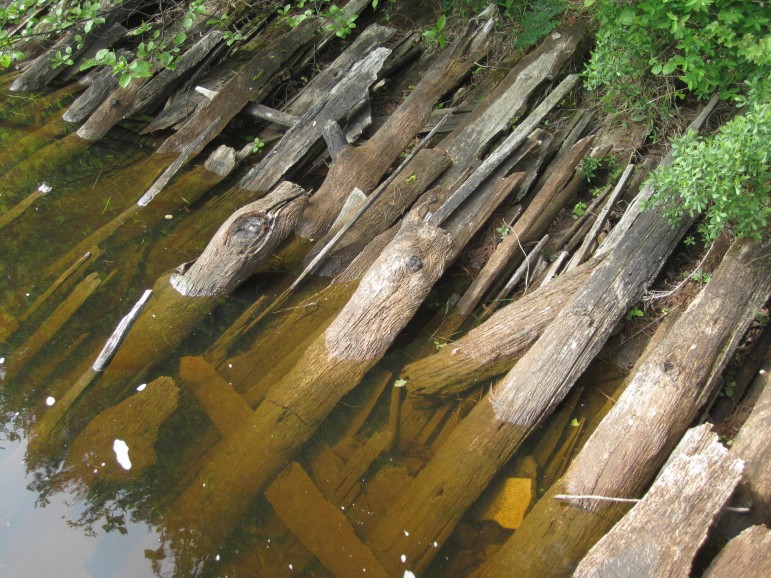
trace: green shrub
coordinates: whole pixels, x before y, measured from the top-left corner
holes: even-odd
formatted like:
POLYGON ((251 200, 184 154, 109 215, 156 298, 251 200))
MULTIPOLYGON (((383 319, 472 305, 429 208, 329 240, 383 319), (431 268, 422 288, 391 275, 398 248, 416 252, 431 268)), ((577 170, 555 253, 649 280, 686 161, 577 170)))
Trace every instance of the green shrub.
POLYGON ((667 114, 666 105, 671 97, 682 97, 689 92, 701 98, 718 91, 725 98, 738 95, 743 81, 768 76, 771 72, 771 36, 769 32, 771 14, 764 2, 740 0, 642 0, 632 3, 613 0, 585 0, 585 5, 592 7, 599 26, 596 45, 585 73, 587 87, 591 89, 602 86, 606 92, 605 104, 630 116, 650 119, 667 114))
POLYGON ((693 215, 705 213, 705 219, 699 230, 706 241, 712 240, 729 226, 737 236, 760 239, 766 229, 771 210, 771 175, 769 171, 769 144, 771 140, 771 100, 768 93, 758 95, 756 91, 747 106, 746 113, 725 123, 713 137, 701 138, 691 131, 673 143, 674 162, 671 166, 655 170, 650 180, 656 191, 648 204, 654 206, 665 205, 665 217, 675 223, 686 214, 693 215))

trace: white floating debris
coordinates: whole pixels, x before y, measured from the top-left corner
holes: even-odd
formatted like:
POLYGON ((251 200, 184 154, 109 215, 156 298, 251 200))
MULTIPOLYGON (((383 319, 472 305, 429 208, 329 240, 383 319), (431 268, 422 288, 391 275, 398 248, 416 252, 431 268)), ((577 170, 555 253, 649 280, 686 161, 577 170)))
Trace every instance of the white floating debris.
POLYGON ((406 530, 404 530, 404 534, 407 538, 410 535, 408 531, 406 530))
POLYGON ((45 402, 48 407, 49 405, 49 407, 54 405, 56 401, 54 397, 50 396, 48 396, 45 402))
POLYGON ((217 561, 220 561, 220 556, 218 553, 215 557, 216 562, 217 561))
POLYGON ((38 186, 37 190, 42 193, 45 194, 49 193, 52 189, 52 186, 44 182, 41 182, 38 186))
POLYGON ((404 577, 402 578, 415 578, 415 574, 412 572, 408 570, 407 569, 404 573, 404 577))
POLYGON ((434 548, 438 548, 438 542, 436 541, 434 541, 432 545, 433 545, 434 548))
POLYGON ((406 563, 407 559, 407 558, 406 554, 402 554, 400 558, 402 562, 402 563, 406 563))
POLYGON ((290 570, 293 570, 293 565, 290 563, 288 566, 290 570))
POLYGON ((117 460, 120 465, 126 470, 130 470, 132 466, 128 453, 129 453, 129 448, 125 441, 118 439, 116 439, 113 444, 113 449, 116 455, 117 460))
POLYGON ((147 384, 145 383, 141 384, 135 389, 139 392, 143 391, 146 388, 147 384))
POLYGON ((0 364, 3 364, 5 362, 5 358, 4 357, 0 357, 0 364))
POLYGON ((171 214, 167 214, 163 217, 167 220, 169 220, 173 219, 173 215, 171 214))

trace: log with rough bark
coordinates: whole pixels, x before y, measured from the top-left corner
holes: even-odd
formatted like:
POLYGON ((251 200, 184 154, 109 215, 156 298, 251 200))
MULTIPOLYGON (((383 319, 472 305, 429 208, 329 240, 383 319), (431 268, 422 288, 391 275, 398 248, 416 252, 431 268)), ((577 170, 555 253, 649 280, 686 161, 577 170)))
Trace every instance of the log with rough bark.
POLYGON ((597 544, 581 562, 573 575, 575 578, 613 576, 633 578, 674 577, 689 575, 694 557, 707 536, 710 525, 737 485, 742 474, 743 462, 733 457, 706 424, 689 431, 678 445, 668 463, 644 498, 607 534, 597 544))
POLYGON ((565 475, 538 503, 518 531, 480 570, 480 576, 504 576, 514 567, 525 576, 560 576, 568 573, 592 545, 623 513, 623 508, 606 502, 576 503, 567 507, 550 499, 557 493, 637 498, 644 490, 680 436, 684 433, 715 386, 715 382, 758 308, 768 296, 771 273, 763 262, 764 248, 747 240, 735 243, 705 288, 665 336, 647 356, 623 394, 584 446, 565 475))
POLYGON ((639 214, 612 253, 597 267, 584 285, 555 318, 540 338, 502 381, 487 401, 478 404, 449 437, 437 453, 381 521, 370 537, 370 545, 388 571, 397 573, 406 569, 418 573, 428 566, 437 550, 430 544, 444 542, 464 512, 523 441, 565 396, 605 342, 618 322, 654 279, 679 240, 692 222, 687 219, 674 228, 663 217, 659 209, 639 214), (407 567, 400 561, 403 554, 408 560, 407 567))
POLYGON ((457 341, 450 343, 435 354, 407 365, 403 372, 408 392, 413 395, 452 397, 481 382, 508 371, 536 340, 570 298, 584 283, 593 269, 593 264, 584 267, 572 274, 559 277, 550 284, 531 293, 502 308, 489 319, 457 341))
POLYGON ((181 526, 205 529, 206 548, 219 543, 239 520, 243 512, 243 504, 256 497, 290 460, 295 451, 305 443, 343 395, 356 386, 368 369, 383 356, 395 337, 412 317, 425 296, 443 271, 450 247, 450 239, 443 231, 414 219, 406 222, 388 249, 367 273, 352 298, 325 332, 314 341, 291 370, 273 386, 249 420, 211 452, 197 478, 174 504, 170 514, 179 520, 181 526), (228 491, 208 492, 207 487, 227 487, 228 491))
POLYGON ((733 539, 723 548, 704 573, 702 578, 721 578, 729 576, 740 576, 744 578, 764 578, 771 575, 771 532, 766 526, 757 525, 749 528, 733 539))
POLYGON ((454 42, 443 51, 402 105, 391 115, 383 126, 363 145, 342 151, 319 190, 315 193, 297 230, 298 234, 305 238, 319 238, 330 228, 350 191, 357 187, 366 193, 372 191, 393 162, 430 118, 434 104, 444 94, 487 52, 495 19, 495 8, 491 7, 474 18, 454 42))
POLYGON ((267 197, 245 206, 238 210, 222 225, 205 250, 190 267, 171 276, 171 283, 181 295, 197 297, 229 294, 251 275, 257 268, 289 234, 308 200, 305 191, 292 183, 285 182, 267 197))

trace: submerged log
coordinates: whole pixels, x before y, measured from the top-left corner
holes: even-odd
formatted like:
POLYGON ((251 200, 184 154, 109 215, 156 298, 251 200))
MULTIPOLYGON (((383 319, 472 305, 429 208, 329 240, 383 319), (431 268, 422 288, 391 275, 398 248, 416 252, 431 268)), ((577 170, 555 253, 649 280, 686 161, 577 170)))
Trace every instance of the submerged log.
POLYGON ((763 248, 749 241, 738 241, 732 248, 705 288, 655 348, 651 351, 618 401, 601 423, 575 459, 565 476, 540 500, 518 531, 479 571, 483 576, 506 576, 513 567, 524 576, 560 576, 569 573, 595 541, 623 514, 623 508, 606 502, 576 503, 568 507, 555 502, 552 498, 557 493, 636 498, 642 493, 680 436, 684 433, 715 386, 715 382, 755 313, 768 296, 771 273, 762 261, 763 248))
POLYGON ((154 445, 161 425, 176 409, 179 399, 179 389, 171 377, 161 377, 144 386, 141 390, 122 402, 106 410, 91 421, 75 440, 68 451, 65 461, 65 477, 74 476, 83 483, 89 484, 101 478, 113 481, 137 480, 145 471, 157 461, 154 445), (116 460, 115 442, 123 442, 128 460, 116 460))
POLYGON ((383 126, 363 145, 342 151, 319 190, 315 193, 303 219, 296 231, 303 238, 319 238, 330 228, 350 191, 357 187, 366 193, 372 191, 393 162, 430 118, 434 103, 454 85, 489 48, 489 41, 495 20, 495 10, 492 6, 471 21, 455 42, 443 51, 402 105, 391 115, 383 126))
POLYGON ((742 473, 743 461, 733 458, 706 424, 688 432, 675 450, 668 464, 644 498, 607 534, 597 544, 582 561, 574 574, 574 578, 612 576, 635 578, 652 577, 676 577, 689 575, 694 557, 706 537, 711 523, 738 483, 742 473))
POLYGON ((244 504, 256 497, 290 460, 295 451, 305 443, 343 395, 356 386, 368 369, 382 357, 398 333, 402 330, 443 270, 450 244, 448 236, 441 230, 414 220, 406 222, 388 249, 367 273, 354 295, 335 320, 305 352, 295 366, 271 390, 249 420, 211 452, 198 476, 173 506, 171 515, 179 518, 181 527, 205 529, 206 548, 219 544, 241 517, 244 504), (209 492, 206 487, 228 487, 228 491, 209 492))
POLYGON ((466 509, 481 493, 487 484, 523 441, 565 396, 605 342, 617 323, 653 280, 682 235, 691 224, 688 219, 673 228, 658 210, 640 214, 612 253, 596 269, 579 292, 562 310, 540 338, 503 380, 487 402, 479 403, 452 433, 433 458, 378 525, 370 537, 370 545, 388 571, 398 573, 406 568, 416 573, 427 567, 436 552, 430 544, 444 542, 466 509), (409 560, 406 566, 401 562, 402 554, 409 560))
POLYGON ((295 535, 319 560, 328 569, 336 576, 352 576, 362 574, 383 578, 389 577, 373 555, 359 539, 343 513, 335 506, 326 500, 302 467, 295 462, 288 466, 266 491, 266 496, 282 520, 295 535), (308 516, 313 516, 314 524, 308 524, 308 516))

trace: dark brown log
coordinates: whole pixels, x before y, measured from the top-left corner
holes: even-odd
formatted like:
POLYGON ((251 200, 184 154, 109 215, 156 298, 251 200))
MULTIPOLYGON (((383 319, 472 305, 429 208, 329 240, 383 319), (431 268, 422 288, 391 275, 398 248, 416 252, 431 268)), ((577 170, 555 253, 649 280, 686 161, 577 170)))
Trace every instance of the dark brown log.
POLYGON ((315 193, 297 232, 303 238, 319 238, 327 231, 335 219, 349 192, 357 187, 366 193, 371 192, 396 158, 428 121, 435 102, 454 85, 487 50, 494 22, 495 9, 491 7, 472 20, 454 43, 442 52, 406 100, 388 119, 385 125, 363 145, 343 151, 319 190, 315 193))
POLYGON ((236 211, 222 226, 196 261, 187 270, 171 276, 171 283, 181 295, 198 297, 229 294, 254 272, 257 266, 271 256, 273 251, 288 235, 299 217, 307 201, 304 189, 292 183, 285 182, 269 195, 236 211))
POLYGON ((742 461, 733 457, 706 424, 688 432, 675 450, 669 462, 646 495, 609 533, 604 536, 582 561, 573 576, 577 578, 609 576, 636 578, 655 577, 678 577, 690 574, 693 558, 706 537, 711 523, 738 483, 743 469, 742 461))
POLYGON ((449 344, 433 355, 407 365, 404 372, 410 394, 425 396, 437 395, 454 396, 475 385, 509 370, 541 334, 571 297, 586 280, 594 267, 587 265, 573 274, 559 277, 550 284, 537 290, 502 308, 489 319, 457 341, 449 344))
POLYGON ((744 578, 765 578, 771 574, 771 532, 766 526, 758 525, 747 529, 727 544, 713 561, 703 575, 703 578, 721 578, 729 576, 740 576, 744 578))
POLYGON ((516 567, 526 576, 560 576, 569 573, 595 541, 625 512, 618 506, 602 502, 565 506, 550 499, 557 493, 636 498, 642 493, 678 439, 683 434, 714 387, 716 380, 758 307, 766 300, 771 274, 759 259, 764 248, 746 241, 736 243, 700 295, 646 358, 616 404, 601 423, 575 459, 566 475, 538 503, 515 535, 481 568, 480 575, 503 576, 516 567), (558 560, 552 554, 556 548, 562 552, 558 560))
POLYGON ((206 528, 207 547, 220 543, 243 514, 243 504, 257 496, 288 462, 295 451, 305 443, 343 395, 356 386, 368 369, 382 357, 398 333, 402 330, 443 270, 449 250, 449 238, 443 231, 414 220, 406 222, 388 249, 371 268, 348 303, 322 336, 316 339, 289 373, 274 386, 249 420, 210 453, 198 477, 172 507, 172 515, 179 517, 182 526, 206 528), (214 487, 228 487, 228 492, 208 492, 201 481, 214 487))
POLYGON ((657 210, 644 212, 637 218, 611 254, 598 266, 580 291, 562 310, 541 337, 501 382, 487 402, 479 403, 453 432, 434 457, 378 525, 371 535, 370 545, 388 571, 397 573, 406 569, 401 562, 402 554, 406 555, 410 570, 418 572, 427 567, 436 551, 430 544, 444 542, 465 510, 480 494, 494 475, 538 424, 565 396, 605 342, 619 320, 653 280, 679 239, 691 224, 688 218, 677 227, 672 227, 657 210))

